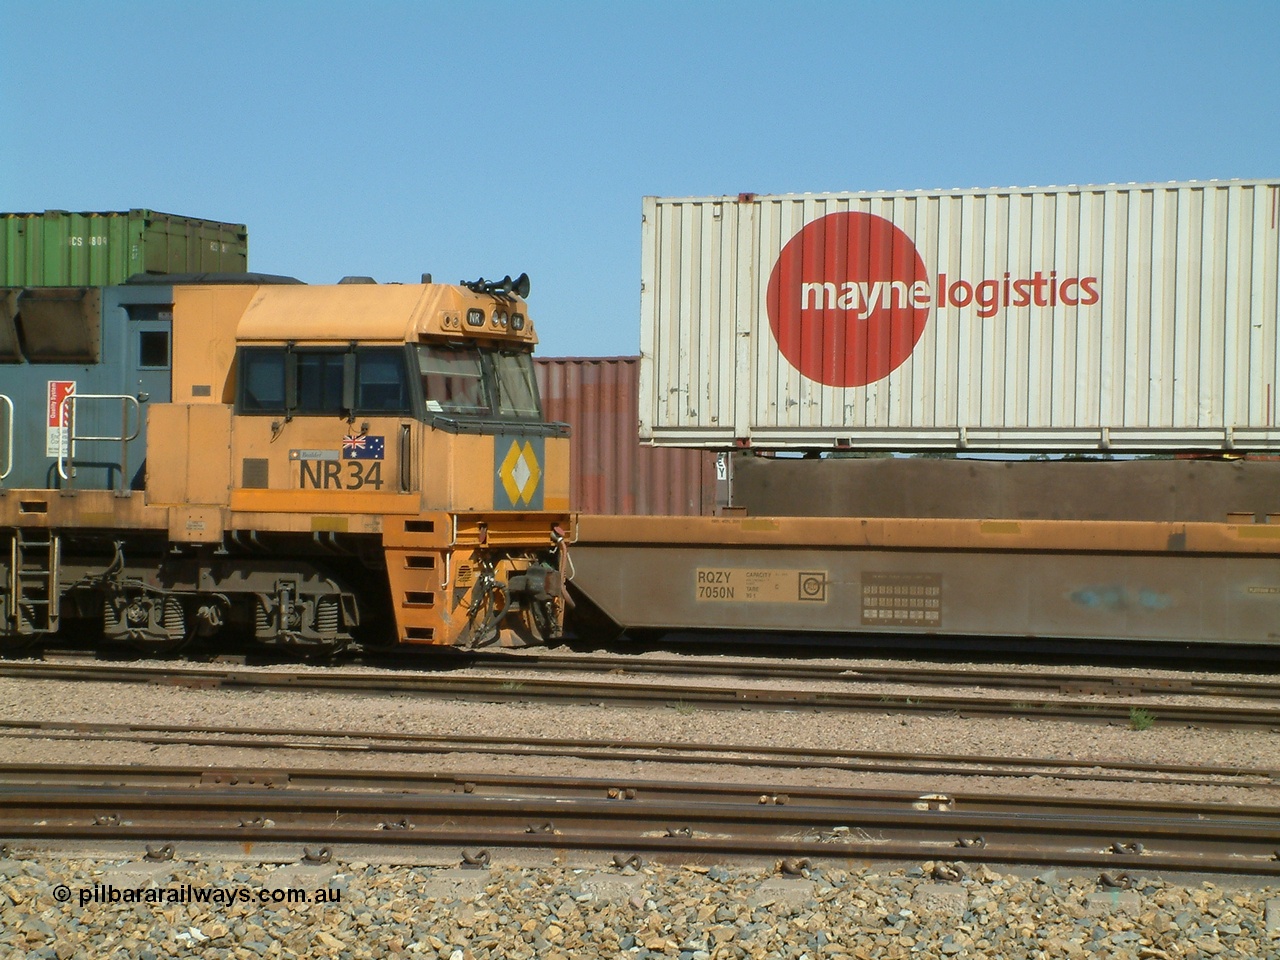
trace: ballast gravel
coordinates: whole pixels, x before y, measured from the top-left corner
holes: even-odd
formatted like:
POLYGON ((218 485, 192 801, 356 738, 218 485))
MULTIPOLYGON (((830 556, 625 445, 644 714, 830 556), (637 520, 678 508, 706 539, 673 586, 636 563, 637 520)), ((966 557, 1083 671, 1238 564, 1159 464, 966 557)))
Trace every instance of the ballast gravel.
MULTIPOLYGON (((0 678, 0 720, 15 722, 116 723, 207 727, 316 729, 398 735, 413 734, 525 739, 578 737, 620 743, 644 741, 780 747, 855 753, 880 751, 1187 765, 1268 771, 1280 769, 1280 733, 1267 730, 1190 729, 1157 720, 1152 728, 1138 732, 1123 724, 1084 724, 1035 718, 1007 719, 812 710, 709 709, 675 702, 648 707, 442 700, 399 694, 371 696, 322 691, 236 690, 0 678)), ((817 766, 802 771, 589 761, 580 758, 314 749, 315 744, 286 750, 111 741, 72 733, 65 739, 0 733, 0 762, 35 762, 349 768, 675 779, 725 779, 762 784, 894 789, 947 793, 993 791, 1277 805, 1280 788, 1246 789, 1226 781, 1200 786, 1030 777, 1011 779, 855 772, 817 766)))
POLYGON ((11 960, 161 960, 172 956, 233 959, 324 957, 346 960, 401 957, 447 960, 559 960, 609 957, 630 960, 773 960, 949 958, 1175 960, 1280 957, 1280 887, 1235 885, 1224 879, 1183 884, 1138 877, 1130 890, 1052 871, 1024 877, 979 865, 939 883, 933 862, 884 871, 852 866, 817 870, 807 878, 785 879, 761 868, 645 865, 628 868, 502 865, 483 871, 349 862, 322 867, 264 866, 250 862, 171 863, 159 866, 45 858, 0 860, 0 954, 11 960), (281 902, 289 895, 306 897, 307 902, 281 902))
MULTIPOLYGON (((317 868, 218 859, 157 865, 17 849, 13 859, 0 859, 0 958, 22 960, 335 957, 341 959, 399 957, 464 960, 603 957, 646 960, 885 958, 1126 958, 1158 960, 1211 957, 1280 959, 1280 886, 1257 878, 1178 879, 1138 876, 1131 887, 1109 887, 1096 876, 969 865, 960 878, 931 864, 819 864, 808 879, 784 879, 770 866, 646 864, 637 869, 512 857, 485 872, 427 863, 396 865, 344 861, 317 868), (308 903, 211 902, 210 895, 293 889, 307 891, 308 903), (132 891, 134 900, 188 890, 186 903, 101 899, 107 887, 132 891)), ((1157 723, 1148 730, 1069 722, 811 711, 713 710, 676 702, 648 708, 434 700, 403 695, 359 696, 317 691, 243 691, 0 679, 0 720, 328 729, 377 734, 449 734, 503 738, 585 738, 863 751, 895 751, 1280 769, 1280 732, 1198 730, 1157 723)), ((0 739, 0 762, 64 762, 435 770, 587 776, 725 780, 972 793, 1066 794, 1275 805, 1275 786, 1192 785, 897 775, 816 768, 801 771, 584 761, 571 758, 241 748, 40 737, 16 732, 0 739)))

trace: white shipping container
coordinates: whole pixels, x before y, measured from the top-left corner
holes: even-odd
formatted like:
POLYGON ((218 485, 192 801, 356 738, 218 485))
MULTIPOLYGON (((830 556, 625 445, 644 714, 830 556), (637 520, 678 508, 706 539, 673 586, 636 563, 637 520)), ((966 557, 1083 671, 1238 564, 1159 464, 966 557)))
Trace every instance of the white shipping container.
POLYGON ((1280 180, 841 194, 644 199, 639 435, 656 444, 719 447, 1030 451, 1280 450, 1280 355, 1277 279, 1280 272, 1280 180))

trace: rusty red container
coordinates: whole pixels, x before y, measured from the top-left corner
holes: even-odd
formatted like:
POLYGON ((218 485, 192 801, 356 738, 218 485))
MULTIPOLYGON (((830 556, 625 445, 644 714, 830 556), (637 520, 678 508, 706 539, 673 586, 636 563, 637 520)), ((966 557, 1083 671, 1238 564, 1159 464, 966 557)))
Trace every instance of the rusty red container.
POLYGON ((716 454, 703 450, 664 448, 640 444, 638 437, 638 357, 573 357, 565 358, 538 358, 535 365, 546 418, 571 424, 571 509, 585 513, 637 515, 712 515, 716 504, 716 454))

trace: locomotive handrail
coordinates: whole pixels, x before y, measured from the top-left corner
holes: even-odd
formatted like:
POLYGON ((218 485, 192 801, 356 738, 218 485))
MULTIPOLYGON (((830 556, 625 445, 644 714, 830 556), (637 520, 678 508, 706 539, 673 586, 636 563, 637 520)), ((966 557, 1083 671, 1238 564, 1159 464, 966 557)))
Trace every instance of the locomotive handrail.
POLYGON ((127 464, 127 444, 139 436, 141 429, 141 413, 138 397, 121 394, 68 394, 61 402, 58 419, 65 425, 66 435, 59 443, 57 466, 59 476, 70 483, 76 475, 74 463, 76 441, 95 442, 121 442, 120 483, 122 490, 126 482, 127 464), (80 436, 75 433, 76 405, 80 400, 121 400, 122 427, 119 435, 96 436, 90 435, 80 436), (134 429, 129 432, 129 407, 131 403, 136 415, 134 429))
POLYGON ((6 447, 7 451, 4 471, 0 475, 0 482, 6 479, 12 471, 13 463, 14 421, 14 406, 11 398, 6 395, 0 394, 0 400, 5 406, 7 410, 6 417, 7 425, 6 438, 6 447))

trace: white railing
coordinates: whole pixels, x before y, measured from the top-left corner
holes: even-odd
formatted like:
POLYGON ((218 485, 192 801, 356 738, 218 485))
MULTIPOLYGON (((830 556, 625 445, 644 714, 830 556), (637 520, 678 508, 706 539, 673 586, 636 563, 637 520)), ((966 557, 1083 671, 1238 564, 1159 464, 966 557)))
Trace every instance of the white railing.
POLYGON ((63 399, 60 407, 59 420, 64 425, 65 435, 59 438, 57 466, 59 476, 70 484, 76 475, 74 463, 77 442, 119 442, 121 446, 119 466, 121 477, 119 487, 122 492, 129 487, 127 444, 138 437, 141 429, 141 413, 138 398, 128 395, 96 394, 69 394, 63 399), (113 401, 121 401, 121 430, 119 435, 78 435, 75 431, 77 404, 82 401, 113 401), (131 405, 135 415, 133 428, 130 432, 129 413, 131 405))
POLYGON ((5 468, 0 474, 0 482, 6 479, 12 471, 13 463, 14 423, 14 406, 11 398, 6 395, 0 394, 0 402, 5 406, 6 410, 4 417, 6 424, 6 453, 5 468))

